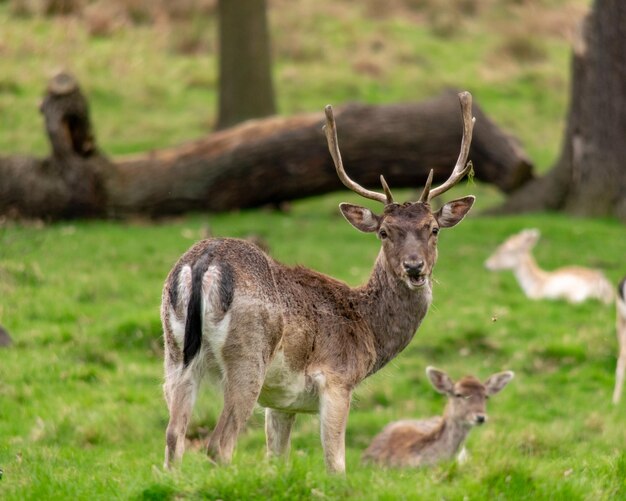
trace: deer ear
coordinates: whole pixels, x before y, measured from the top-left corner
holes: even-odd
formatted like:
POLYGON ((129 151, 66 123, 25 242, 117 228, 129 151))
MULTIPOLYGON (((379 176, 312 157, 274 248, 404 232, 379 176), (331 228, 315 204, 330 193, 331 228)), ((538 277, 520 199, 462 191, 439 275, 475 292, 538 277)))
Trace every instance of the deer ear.
POLYGON ((339 207, 343 215, 354 227, 363 232, 376 232, 379 227, 381 218, 368 209, 363 207, 354 205, 347 203, 341 203, 339 207))
POLYGON ((446 203, 434 215, 440 227, 446 228, 454 226, 460 222, 471 208, 475 200, 475 196, 469 196, 446 203))
POLYGON ((510 371, 506 371, 491 375, 485 382, 484 385, 486 389, 487 395, 493 395, 499 392, 512 380, 514 376, 514 372, 510 371))
POLYGON ((535 245, 538 241, 540 237, 540 231, 535 228, 531 228, 533 229, 528 229, 523 231, 524 236, 526 240, 531 247, 535 245))
POLYGON ((426 368, 426 373, 431 383, 436 390, 440 393, 445 394, 449 394, 453 393, 454 387, 454 383, 446 373, 442 371, 431 366, 426 368))

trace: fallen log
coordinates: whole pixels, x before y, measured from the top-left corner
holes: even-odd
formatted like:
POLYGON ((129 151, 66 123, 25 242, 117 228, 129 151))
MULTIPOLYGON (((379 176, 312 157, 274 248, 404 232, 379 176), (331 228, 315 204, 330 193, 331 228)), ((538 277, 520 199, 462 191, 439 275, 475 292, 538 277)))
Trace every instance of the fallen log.
MULTIPOLYGON (((133 214, 156 216, 178 214, 188 211, 221 211, 267 205, 344 189, 335 173, 322 130, 324 112, 253 120, 182 145, 131 156, 110 159, 99 150, 92 132, 87 103, 76 81, 66 74, 60 74, 50 83, 41 108, 53 152, 48 158, 0 157, 0 214, 51 219, 82 217, 122 217, 133 214)), ((383 173, 392 188, 421 187, 432 167, 435 182, 445 180, 455 162, 462 131, 461 118, 455 93, 447 91, 440 96, 420 103, 384 105, 348 104, 335 110, 343 159, 349 173, 359 184, 379 188, 379 175, 383 173)), ((510 192, 532 178, 532 164, 516 139, 503 131, 474 104, 476 123, 470 154, 477 179, 492 183, 505 192, 510 192)))

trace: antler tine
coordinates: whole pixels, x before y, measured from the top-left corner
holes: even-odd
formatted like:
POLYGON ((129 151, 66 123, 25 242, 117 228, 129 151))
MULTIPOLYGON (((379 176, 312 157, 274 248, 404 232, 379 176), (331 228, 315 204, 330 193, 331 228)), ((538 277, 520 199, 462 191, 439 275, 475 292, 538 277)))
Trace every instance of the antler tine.
POLYGON ((366 189, 350 179, 347 175, 343 166, 338 144, 337 134, 334 117, 331 105, 325 106, 326 124, 323 128, 327 139, 329 150, 334 162, 337 174, 340 179, 345 186, 356 193, 366 198, 378 201, 385 204, 393 202, 388 186, 384 182, 385 195, 372 191, 366 189))
POLYGON ((428 202, 429 198, 430 191, 432 183, 434 171, 435 170, 431 169, 428 176, 424 189, 421 196, 420 197, 419 202, 425 203, 428 202))
POLYGON ((390 204, 394 203, 394 200, 392 194, 388 185, 383 175, 380 176, 380 181, 384 191, 386 199, 386 204, 390 204))
POLYGON ((472 115, 472 95, 468 92, 460 92, 459 97, 462 111, 463 123, 463 133, 460 153, 453 171, 450 177, 441 185, 431 190, 427 195, 427 202, 447 191, 460 181, 471 169, 472 163, 467 161, 470 147, 475 119, 472 115))

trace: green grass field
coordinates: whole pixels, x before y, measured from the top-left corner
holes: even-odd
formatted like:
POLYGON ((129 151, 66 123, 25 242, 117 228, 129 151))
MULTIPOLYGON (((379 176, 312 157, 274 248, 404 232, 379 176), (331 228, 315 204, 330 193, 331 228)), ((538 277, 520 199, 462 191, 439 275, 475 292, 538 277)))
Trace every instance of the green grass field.
MULTIPOLYGON (((356 285, 366 278, 377 251, 376 238, 356 232, 337 215, 336 202, 356 197, 333 195, 296 204, 291 214, 255 211, 213 216, 192 216, 163 224, 78 222, 45 226, 6 226, 2 232, 1 320, 14 336, 16 346, 1 351, 0 380, 0 465, 5 471, 0 487, 4 499, 217 498, 225 499, 266 498, 285 499, 327 497, 332 499, 469 498, 615 499, 625 494, 626 457, 621 447, 626 437, 624 406, 614 408, 610 403, 616 349, 613 308, 594 303, 578 305, 526 301, 510 274, 489 274, 482 264, 491 249, 511 231, 536 225, 544 235, 537 249, 538 262, 549 268, 568 262, 602 267, 615 282, 623 271, 619 258, 626 255, 623 225, 611 220, 572 220, 556 215, 493 218, 473 216, 441 236, 433 307, 411 345, 385 369, 368 380, 357 391, 347 433, 348 479, 325 476, 316 416, 301 416, 296 423, 291 459, 285 464, 265 463, 261 411, 257 412, 241 439, 233 467, 213 468, 198 445, 186 454, 181 470, 170 475, 161 470, 167 412, 161 394, 161 353, 158 311, 162 281, 177 257, 200 236, 208 220, 216 235, 245 236, 251 232, 264 236, 278 260, 312 266, 356 285), (423 370, 431 363, 458 377, 468 372, 484 377, 500 369, 513 369, 518 376, 506 390, 489 402, 490 424, 469 435, 471 462, 461 467, 449 464, 423 471, 387 471, 360 466, 358 457, 372 436, 389 420, 440 413, 445 400, 428 385, 423 370)), ((215 422, 220 409, 219 393, 208 384, 195 410, 190 433, 197 444, 215 422)))
MULTIPOLYGON (((571 264, 601 268, 615 284, 626 271, 624 226, 615 220, 572 219, 555 213, 494 218, 479 214, 502 197, 490 187, 462 183, 449 197, 477 193, 477 209, 457 227, 441 233, 433 305, 411 345, 382 371, 364 382, 356 392, 347 432, 347 477, 342 479, 325 474, 317 416, 300 416, 295 425, 291 457, 285 462, 265 460, 262 411, 256 411, 240 440, 232 466, 215 468, 207 461, 202 448, 221 408, 219 391, 207 383, 196 405, 189 434, 190 447, 179 470, 169 473, 162 470, 167 411, 162 395, 162 343, 158 310, 162 284, 174 261, 210 227, 214 235, 241 237, 256 233, 267 241, 274 257, 289 264, 304 264, 357 286, 367 278, 379 247, 376 238, 356 232, 339 216, 338 202, 363 203, 351 193, 339 193, 295 203, 289 213, 262 210, 213 215, 195 214, 165 221, 78 221, 48 225, 30 222, 0 224, 0 322, 12 335, 16 344, 0 351, 0 500, 97 499, 426 499, 471 500, 498 499, 605 500, 626 498, 626 404, 610 404, 616 351, 614 308, 591 302, 576 306, 561 302, 531 302, 525 298, 510 273, 489 273, 482 263, 498 243, 518 229, 537 226, 543 234, 534 255, 545 269, 571 264), (360 465, 360 453, 389 420, 440 414, 446 401, 429 386, 424 373, 426 365, 436 365, 456 377, 471 373, 484 378, 497 370, 514 369, 516 379, 489 403, 490 424, 469 434, 469 464, 448 463, 424 470, 385 470, 360 465)), ((310 110, 355 99, 373 103, 420 99, 448 85, 472 91, 477 101, 503 125, 519 136, 541 171, 557 156, 567 98, 568 62, 567 15, 575 17, 584 1, 544 0, 525 10, 521 2, 476 1, 478 13, 462 18, 458 30, 428 10, 393 10, 376 1, 331 4, 309 0, 298 3, 305 15, 289 9, 290 2, 276 0, 272 14, 278 97, 282 113, 310 110), (518 40, 525 29, 537 35, 532 42, 518 40)), ((173 144, 208 132, 215 108, 215 57, 209 42, 206 54, 181 54, 172 50, 178 31, 150 25, 127 27, 103 38, 92 38, 75 18, 14 18, 6 2, 0 2, 0 153, 46 154, 47 147, 36 105, 49 70, 63 64, 75 71, 91 101, 97 134, 104 149, 114 155, 173 144)), ((201 34, 206 44, 216 32, 210 18, 201 34)))

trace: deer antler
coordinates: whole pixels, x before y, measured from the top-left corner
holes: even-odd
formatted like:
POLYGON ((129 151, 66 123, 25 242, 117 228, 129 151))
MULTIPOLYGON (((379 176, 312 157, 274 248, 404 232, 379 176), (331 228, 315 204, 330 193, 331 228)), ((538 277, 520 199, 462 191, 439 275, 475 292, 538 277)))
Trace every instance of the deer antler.
POLYGON ((366 198, 378 201, 384 204, 389 204, 393 203, 393 198, 390 190, 383 176, 380 176, 381 183, 385 194, 380 193, 368 190, 364 188, 349 178, 344 169, 338 145, 337 133, 335 123, 332 107, 330 104, 325 107, 326 124, 323 128, 326 136, 330 153, 333 159, 338 177, 346 187, 358 194, 366 198))
POLYGON ((459 97, 462 111, 463 123, 463 133, 461 145, 461 150, 452 174, 443 184, 436 188, 431 190, 433 171, 431 170, 423 192, 419 201, 425 203, 447 191, 460 181, 472 168, 472 163, 467 161, 472 137, 472 133, 475 119, 472 115, 472 95, 468 92, 460 92, 459 97))

